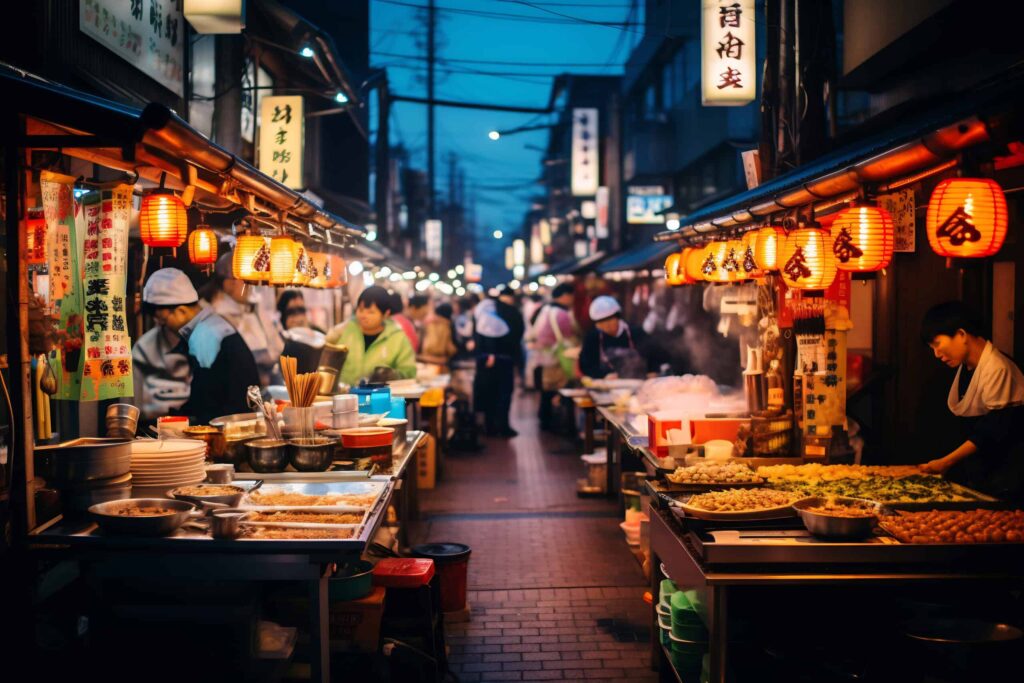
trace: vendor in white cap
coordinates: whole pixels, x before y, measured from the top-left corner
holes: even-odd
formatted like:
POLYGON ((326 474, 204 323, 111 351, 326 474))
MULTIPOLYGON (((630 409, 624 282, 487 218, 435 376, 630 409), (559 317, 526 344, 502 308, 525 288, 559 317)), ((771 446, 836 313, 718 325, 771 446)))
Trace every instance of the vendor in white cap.
POLYGON ((210 308, 201 308, 198 294, 188 277, 180 269, 164 268, 153 272, 143 288, 144 311, 152 316, 158 324, 177 334, 181 340, 174 352, 187 355, 192 374, 189 398, 176 412, 192 417, 195 424, 204 424, 216 416, 247 412, 246 396, 248 385, 259 385, 259 377, 253 356, 242 337, 230 323, 210 308))
POLYGON ((647 353, 647 337, 642 329, 628 325, 622 318, 620 304, 612 296, 603 295, 595 298, 590 304, 589 315, 595 326, 584 337, 579 360, 580 370, 584 376, 597 379, 644 378, 648 372, 657 368, 657 361, 647 353))

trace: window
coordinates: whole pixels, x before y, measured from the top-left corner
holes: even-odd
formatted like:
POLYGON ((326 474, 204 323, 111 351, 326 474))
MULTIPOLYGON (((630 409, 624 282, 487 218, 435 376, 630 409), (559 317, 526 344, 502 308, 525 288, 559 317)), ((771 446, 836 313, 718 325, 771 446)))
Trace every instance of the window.
POLYGON ((644 120, 654 120, 657 116, 658 110, 657 95, 655 86, 652 82, 646 88, 644 96, 643 116, 644 120))

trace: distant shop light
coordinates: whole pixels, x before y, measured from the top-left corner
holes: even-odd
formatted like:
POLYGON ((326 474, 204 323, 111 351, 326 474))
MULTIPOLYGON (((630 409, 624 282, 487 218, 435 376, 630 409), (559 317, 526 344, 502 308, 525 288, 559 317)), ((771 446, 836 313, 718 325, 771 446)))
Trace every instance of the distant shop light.
POLYGON ((455 278, 457 274, 454 269, 450 269, 447 271, 447 275, 449 279, 453 279, 455 278))
POLYGON ((514 290, 518 290, 521 286, 521 282, 517 279, 513 279, 509 284, 509 287, 514 290))
POLYGON ((491 130, 488 134, 489 139, 493 141, 499 140, 501 136, 500 132, 496 130, 491 130))
POLYGON ((432 282, 437 282, 440 280, 440 276, 436 272, 432 272, 429 276, 429 280, 432 282))
POLYGON ((367 271, 363 271, 363 278, 364 286, 368 287, 373 286, 374 282, 374 277, 367 271))
POLYGON ((451 284, 456 287, 460 287, 462 284, 461 280, 457 279, 454 279, 451 284))
POLYGON ((413 271, 408 271, 403 274, 403 278, 406 280, 413 280, 417 278, 417 273, 413 271))
POLYGON ((378 235, 376 230, 371 230, 366 233, 366 240, 371 242, 376 241, 378 235))
POLYGON ((381 275, 384 277, 391 275, 392 271, 392 269, 388 266, 383 266, 380 270, 381 275))
POLYGON ((416 283, 415 288, 418 292, 423 292, 430 288, 431 284, 429 280, 423 279, 425 280, 420 280, 416 283))
POLYGON ((454 270, 457 274, 462 275, 465 271, 465 267, 462 265, 457 265, 454 270))
POLYGON ((359 261, 352 261, 348 267, 349 273, 353 276, 357 276, 364 272, 364 268, 363 264, 359 261))
POLYGON ((300 56, 308 59, 312 59, 315 55, 313 48, 310 45, 306 44, 301 47, 299 52, 300 56))
POLYGON ((461 297, 466 295, 467 291, 464 287, 458 287, 455 291, 456 295, 461 297))
POLYGON ((342 91, 337 91, 334 96, 334 101, 339 104, 345 104, 349 102, 348 96, 342 91))
POLYGON ((680 220, 677 218, 671 218, 665 221, 666 230, 675 231, 680 228, 680 220))
POLYGON ((494 239, 498 240, 502 239, 504 235, 502 230, 497 229, 493 231, 492 235, 494 239))
POLYGON ((539 290, 539 284, 536 282, 531 282, 528 286, 529 291, 531 292, 535 292, 539 290))
POLYGON ((402 279, 402 275, 398 273, 393 273, 388 277, 389 281, 394 282, 400 281, 402 279))

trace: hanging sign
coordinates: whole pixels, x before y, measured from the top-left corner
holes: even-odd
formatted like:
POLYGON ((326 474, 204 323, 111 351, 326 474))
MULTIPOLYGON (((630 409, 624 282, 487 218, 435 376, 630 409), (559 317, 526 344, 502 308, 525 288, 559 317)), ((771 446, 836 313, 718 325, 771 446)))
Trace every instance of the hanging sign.
POLYGON ((38 209, 29 209, 25 223, 26 264, 31 265, 45 265, 47 260, 46 223, 43 212, 38 209))
POLYGON ((628 224, 662 224, 665 218, 659 214, 674 204, 672 195, 666 194, 663 186, 629 186, 627 190, 626 215, 628 224))
POLYGON ((79 22, 80 30, 179 96, 184 95, 184 47, 186 39, 186 27, 179 0, 82 0, 79 4, 79 22))
POLYGON ((877 199, 878 205, 889 213, 893 221, 894 233, 894 252, 914 252, 916 247, 915 200, 915 194, 913 189, 904 189, 892 193, 879 195, 877 199))
POLYGON ((443 225, 441 220, 433 219, 427 219, 424 224, 424 237, 425 251, 427 260, 437 263, 441 261, 442 256, 443 234, 443 225))
POLYGON ((754 0, 702 0, 702 105, 707 106, 738 106, 747 104, 755 99, 757 73, 755 59, 755 16, 754 0))
POLYGON ((259 169, 287 187, 294 189, 304 188, 303 170, 304 128, 303 97, 299 96, 268 96, 263 98, 260 104, 259 147, 259 169))
POLYGON ((86 228, 84 247, 84 315, 84 358, 80 401, 103 400, 133 395, 131 344, 127 329, 126 310, 127 260, 129 220, 131 207, 132 187, 123 183, 87 194, 83 202, 86 228))
POLYGON ((571 187, 573 196, 596 196, 599 185, 598 116, 598 110, 594 108, 573 108, 571 163, 571 187))

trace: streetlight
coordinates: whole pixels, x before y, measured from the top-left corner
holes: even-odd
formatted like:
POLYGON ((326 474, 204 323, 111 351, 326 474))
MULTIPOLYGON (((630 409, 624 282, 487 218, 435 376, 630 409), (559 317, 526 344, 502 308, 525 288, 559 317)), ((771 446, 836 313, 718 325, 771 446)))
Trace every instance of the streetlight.
POLYGON ((347 95, 341 91, 338 91, 334 97, 335 102, 339 104, 345 104, 349 102, 349 99, 347 95))
POLYGON ((376 230, 369 230, 365 236, 366 240, 372 242, 376 240, 378 236, 376 230))
POLYGON ((312 59, 314 57, 315 53, 313 49, 310 45, 306 44, 301 47, 299 54, 303 57, 308 59, 312 59))
POLYGON ((522 132, 550 129, 558 125, 557 123, 549 123, 543 124, 523 126, 505 130, 493 130, 489 131, 488 136, 492 141, 497 141, 503 136, 511 135, 522 132))
POLYGON ((498 229, 497 229, 493 231, 492 235, 494 239, 498 240, 502 239, 504 235, 502 230, 498 229))
POLYGON ((363 264, 359 261, 352 261, 348 267, 349 273, 354 276, 360 275, 364 270, 363 264))
POLYGON ((491 130, 488 134, 489 140, 496 141, 500 139, 501 135, 500 131, 495 130, 491 130))

